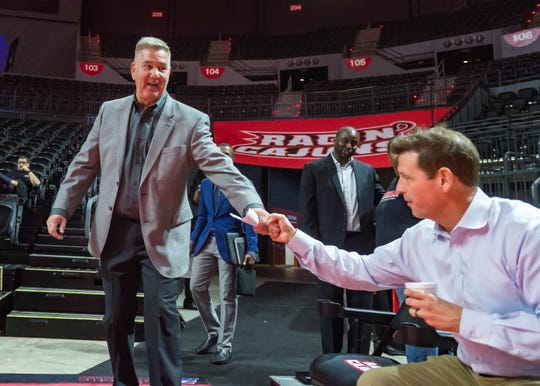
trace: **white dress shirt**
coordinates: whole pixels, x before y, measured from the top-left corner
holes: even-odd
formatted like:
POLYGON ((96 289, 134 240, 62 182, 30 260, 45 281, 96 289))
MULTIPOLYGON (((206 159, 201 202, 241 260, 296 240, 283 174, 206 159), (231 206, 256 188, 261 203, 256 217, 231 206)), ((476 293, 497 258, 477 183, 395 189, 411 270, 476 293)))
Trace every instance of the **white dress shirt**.
POLYGON ((403 286, 408 281, 437 281, 437 296, 445 300, 463 307, 459 333, 454 334, 459 344, 457 356, 477 373, 510 377, 527 376, 540 376, 540 209, 520 201, 489 197, 478 189, 469 207, 455 228, 449 233, 434 222, 427 219, 408 229, 401 238, 376 249, 373 254, 363 256, 324 245, 299 230, 286 246, 297 255, 300 264, 321 278, 340 287, 371 291, 403 286))
POLYGON ((338 177, 341 185, 342 191, 344 197, 347 216, 347 231, 356 232, 360 232, 360 220, 358 214, 358 201, 356 179, 352 165, 352 158, 345 165, 341 166, 332 153, 331 154, 336 167, 338 177))

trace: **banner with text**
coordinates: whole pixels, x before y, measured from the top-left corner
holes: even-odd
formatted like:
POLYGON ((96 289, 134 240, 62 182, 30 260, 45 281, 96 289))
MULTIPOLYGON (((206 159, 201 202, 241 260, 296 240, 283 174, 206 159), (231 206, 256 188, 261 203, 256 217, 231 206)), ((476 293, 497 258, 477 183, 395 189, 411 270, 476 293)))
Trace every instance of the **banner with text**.
POLYGON ((338 129, 344 126, 351 126, 359 130, 360 140, 355 158, 377 167, 390 167, 386 152, 389 139, 398 134, 405 134, 417 127, 426 128, 439 121, 449 109, 444 107, 436 109, 340 118, 262 121, 229 121, 213 122, 214 136, 216 143, 227 143, 233 146, 235 163, 281 168, 290 168, 301 169, 305 163, 328 155, 333 149, 333 139, 338 129))

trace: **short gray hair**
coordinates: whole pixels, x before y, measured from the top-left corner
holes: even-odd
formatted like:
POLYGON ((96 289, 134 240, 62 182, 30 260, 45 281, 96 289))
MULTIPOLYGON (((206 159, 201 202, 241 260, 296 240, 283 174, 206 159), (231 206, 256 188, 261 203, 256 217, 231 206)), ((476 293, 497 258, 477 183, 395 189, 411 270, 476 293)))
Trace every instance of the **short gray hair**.
POLYGON ((169 55, 170 58, 171 54, 170 47, 161 39, 150 36, 142 37, 137 43, 135 49, 135 57, 139 51, 150 48, 153 49, 164 49, 169 55))

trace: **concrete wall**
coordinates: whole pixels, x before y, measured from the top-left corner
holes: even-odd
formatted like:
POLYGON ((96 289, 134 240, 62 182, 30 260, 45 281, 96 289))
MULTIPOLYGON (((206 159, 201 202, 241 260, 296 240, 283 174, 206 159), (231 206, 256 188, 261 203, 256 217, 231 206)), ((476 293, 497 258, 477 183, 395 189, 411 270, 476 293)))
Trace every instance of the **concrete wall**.
MULTIPOLYGON (((59 0, 59 14, 53 14, 30 12, 19 12, 0 9, 0 38, 9 45, 18 37, 19 42, 11 72, 24 74, 74 78, 76 65, 76 55, 78 50, 79 32, 79 21, 81 6, 81 0, 59 0)), ((0 69, 5 68, 0 62, 0 69)))

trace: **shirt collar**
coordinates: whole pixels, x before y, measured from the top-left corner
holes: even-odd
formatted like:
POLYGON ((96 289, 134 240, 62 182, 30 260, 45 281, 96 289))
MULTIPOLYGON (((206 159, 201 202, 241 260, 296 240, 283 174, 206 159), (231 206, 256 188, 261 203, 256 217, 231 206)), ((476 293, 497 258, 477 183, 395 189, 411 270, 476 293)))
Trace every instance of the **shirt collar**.
MULTIPOLYGON (((490 198, 479 188, 477 188, 473 198, 469 206, 458 223, 452 231, 452 232, 459 228, 470 229, 480 229, 486 226, 488 222, 488 219, 491 202, 490 198)), ((435 234, 449 234, 439 224, 435 224, 435 234)))
POLYGON ((330 154, 337 168, 345 168, 351 165, 352 164, 352 160, 353 158, 351 156, 345 165, 341 166, 340 162, 337 160, 333 154, 333 150, 330 154))
POLYGON ((477 188, 474 196, 472 201, 459 222, 456 226, 456 228, 479 229, 487 225, 489 213, 491 202, 490 198, 479 188, 477 188))
MULTIPOLYGON (((164 93, 154 104, 147 107, 146 108, 151 110, 154 116, 159 114, 163 107, 167 98, 168 94, 169 93, 165 92, 164 93)), ((134 95, 134 106, 137 112, 141 114, 144 112, 145 108, 145 107, 140 104, 137 99, 135 93, 134 95)))

